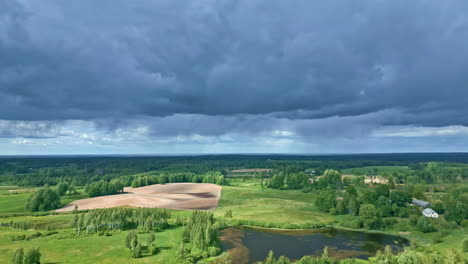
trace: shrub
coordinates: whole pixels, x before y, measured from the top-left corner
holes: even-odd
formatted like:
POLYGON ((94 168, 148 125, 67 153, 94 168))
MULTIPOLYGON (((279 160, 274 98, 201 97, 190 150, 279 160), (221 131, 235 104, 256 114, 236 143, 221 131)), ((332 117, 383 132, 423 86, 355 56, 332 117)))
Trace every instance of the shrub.
POLYGON ((399 221, 395 218, 385 218, 384 221, 385 226, 389 227, 397 223, 399 221))
POLYGON ((468 227, 468 220, 466 219, 465 219, 461 222, 461 226, 464 227, 468 227))
POLYGON ((411 215, 409 218, 409 221, 411 225, 416 226, 417 222, 418 224, 419 217, 415 215, 411 215))
POLYGON ((432 232, 436 231, 436 230, 432 222, 427 217, 423 216, 421 216, 418 221, 417 223, 417 227, 419 231, 426 233, 432 232))
POLYGON ((154 245, 156 244, 151 244, 149 247, 149 251, 150 255, 154 255, 158 253, 159 251, 159 249, 154 245))
POLYGON ((462 248, 463 252, 468 252, 468 238, 465 238, 462 242, 462 248))

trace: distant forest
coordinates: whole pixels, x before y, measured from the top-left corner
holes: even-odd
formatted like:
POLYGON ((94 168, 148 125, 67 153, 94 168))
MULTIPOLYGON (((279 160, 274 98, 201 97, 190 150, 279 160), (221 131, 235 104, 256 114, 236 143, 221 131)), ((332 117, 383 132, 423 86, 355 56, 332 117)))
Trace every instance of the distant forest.
POLYGON ((456 177, 468 178, 468 168, 464 163, 468 163, 468 153, 407 153, 405 154, 366 154, 344 155, 217 155, 191 156, 101 156, 56 156, 0 157, 0 181, 25 186, 33 186, 54 185, 64 181, 71 183, 76 186, 83 186, 92 182, 107 181, 118 178, 125 183, 131 183, 134 179, 133 175, 141 173, 154 172, 171 174, 176 173, 188 173, 201 175, 215 172, 224 175, 231 169, 244 168, 268 168, 287 173, 300 172, 313 169, 320 175, 327 169, 341 170, 349 168, 356 168, 368 166, 407 166, 427 183, 435 181, 426 172, 427 162, 444 162, 443 166, 438 166, 439 181, 446 182, 454 182, 456 177), (445 170, 448 166, 451 170, 445 170))

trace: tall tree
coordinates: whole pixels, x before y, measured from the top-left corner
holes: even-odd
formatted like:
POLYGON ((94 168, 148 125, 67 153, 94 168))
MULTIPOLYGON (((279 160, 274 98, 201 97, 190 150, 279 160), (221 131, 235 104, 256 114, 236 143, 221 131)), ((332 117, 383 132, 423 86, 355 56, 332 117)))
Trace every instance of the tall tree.
POLYGON ((20 248, 16 250, 12 258, 12 263, 15 264, 23 264, 24 255, 24 251, 23 248, 20 248))

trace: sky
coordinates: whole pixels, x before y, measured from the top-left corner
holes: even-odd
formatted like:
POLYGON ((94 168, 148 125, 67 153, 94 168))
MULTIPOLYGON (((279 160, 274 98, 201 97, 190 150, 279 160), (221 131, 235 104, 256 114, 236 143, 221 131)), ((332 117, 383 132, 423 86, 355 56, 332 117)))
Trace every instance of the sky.
POLYGON ((0 0, 0 155, 67 154, 193 154, 216 153, 313 153, 468 152, 468 0, 326 0, 98 0, 0 0))

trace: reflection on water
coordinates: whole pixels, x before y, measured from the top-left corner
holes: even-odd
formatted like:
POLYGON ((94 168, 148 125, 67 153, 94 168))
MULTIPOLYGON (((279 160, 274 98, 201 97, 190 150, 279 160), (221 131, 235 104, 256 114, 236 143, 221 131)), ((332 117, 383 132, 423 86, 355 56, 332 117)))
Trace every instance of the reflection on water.
POLYGON ((280 230, 261 229, 242 227, 233 227, 225 229, 221 233, 221 244, 223 250, 229 250, 234 264, 254 263, 263 260, 268 254, 269 250, 273 250, 276 256, 284 255, 292 259, 299 259, 305 255, 320 256, 325 246, 329 247, 329 256, 337 258, 347 258, 351 257, 363 259, 367 259, 370 256, 374 256, 378 249, 382 249, 387 245, 391 246, 394 251, 401 251, 403 247, 409 245, 408 240, 404 238, 396 236, 382 234, 353 231, 339 230, 333 228, 317 230, 302 230, 298 231, 280 230))

